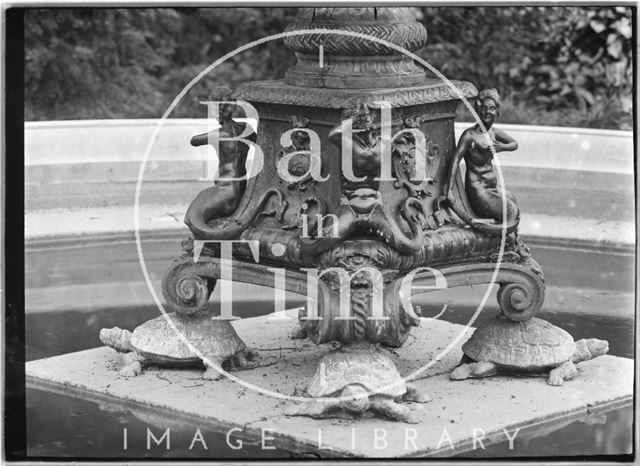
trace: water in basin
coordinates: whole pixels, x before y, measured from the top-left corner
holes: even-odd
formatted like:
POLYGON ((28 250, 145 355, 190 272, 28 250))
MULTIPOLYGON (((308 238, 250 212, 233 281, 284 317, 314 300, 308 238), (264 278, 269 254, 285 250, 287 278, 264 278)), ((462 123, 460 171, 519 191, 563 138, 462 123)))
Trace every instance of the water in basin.
MULTIPOLYGON (((106 283, 138 282, 144 290, 133 242, 125 241, 98 245, 89 244, 64 250, 57 248, 35 248, 26 252, 26 359, 31 360, 99 346, 98 333, 100 328, 116 325, 130 329, 159 313, 156 307, 138 295, 127 296, 127 287, 120 296, 104 295, 110 288, 99 288, 106 283), (92 289, 92 295, 76 300, 76 306, 71 308, 63 303, 80 290, 92 289), (70 270, 68 265, 73 259, 74 267, 70 270)), ((149 414, 142 415, 134 409, 119 408, 63 394, 31 388, 27 392, 28 455, 46 457, 71 456, 76 458, 137 457, 209 458, 288 457, 289 453, 279 450, 261 450, 259 446, 246 444, 238 450, 228 447, 224 433, 202 428, 209 450, 198 447, 188 448, 197 426, 192 423, 183 424, 161 413, 152 415, 172 428, 172 442, 180 446, 168 451, 156 446, 146 450, 145 430, 149 423, 149 414), (126 451, 122 448, 123 428, 133 440, 126 451)), ((632 250, 611 250, 532 243, 533 254, 544 269, 549 288, 543 310, 539 316, 567 329, 576 339, 593 336, 610 340, 610 354, 630 358, 634 356, 634 256, 632 250)), ((579 419, 568 419, 564 425, 554 426, 552 431, 540 425, 523 436, 515 451, 510 451, 506 442, 490 446, 485 449, 459 453, 465 457, 622 454, 631 449, 632 411, 631 406, 619 406, 606 412, 579 419)), ((474 312, 486 287, 458 289, 454 292, 438 291, 415 299, 427 317, 437 315, 446 303, 447 308, 440 318, 457 323, 466 323, 474 312)), ((272 310, 270 298, 264 301, 264 291, 257 291, 254 299, 245 295, 234 305, 234 314, 244 317, 261 315, 272 310)), ((154 250, 167 252, 149 257, 149 268, 157 279, 176 253, 177 238, 159 239, 154 250)), ((498 311, 495 299, 490 299, 475 325, 493 317, 498 311)), ((286 303, 290 308, 304 305, 303 299, 294 296, 286 303)))

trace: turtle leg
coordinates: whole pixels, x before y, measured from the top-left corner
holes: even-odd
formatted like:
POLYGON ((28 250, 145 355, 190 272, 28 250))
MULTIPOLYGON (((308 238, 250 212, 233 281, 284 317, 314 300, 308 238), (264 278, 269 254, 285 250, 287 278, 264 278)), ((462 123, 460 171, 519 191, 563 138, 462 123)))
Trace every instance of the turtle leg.
POLYGON ((571 361, 567 361, 550 371, 547 383, 554 386, 559 386, 563 385, 564 381, 569 380, 573 378, 577 375, 577 369, 575 365, 571 361))
POLYGON ((136 351, 132 351, 123 355, 124 366, 120 370, 120 375, 127 378, 137 376, 141 374, 144 366, 148 365, 148 361, 136 351))
POLYGON ((303 339, 307 337, 306 333, 301 326, 298 325, 292 330, 291 335, 291 339, 303 339))
POLYGON ((258 351, 258 350, 251 348, 246 348, 244 351, 245 356, 248 361, 253 361, 258 359, 260 355, 258 351))
MULTIPOLYGON (((222 378, 223 374, 215 367, 205 364, 206 369, 202 375, 202 379, 207 380, 216 380, 222 378)), ((209 359, 214 362, 221 369, 223 361, 218 358, 213 358, 213 357, 209 359)))
POLYGON ((306 402, 300 405, 291 406, 285 410, 285 415, 290 416, 300 416, 309 417, 317 419, 322 419, 332 417, 346 417, 344 412, 339 408, 342 408, 342 404, 340 401, 326 400, 321 401, 314 401, 306 402))
POLYGON ((459 365, 472 363, 476 361, 474 360, 467 355, 465 354, 462 355, 459 365))
POLYGON ((247 366, 247 361, 252 361, 256 360, 259 356, 259 352, 256 350, 250 348, 246 348, 246 349, 234 355, 231 359, 232 367, 235 369, 239 369, 243 368, 247 366))
POLYGON ((231 367, 234 369, 240 369, 246 366, 246 359, 247 361, 246 355, 244 351, 242 351, 232 356, 231 361, 231 367))
POLYGON ((406 385, 406 393, 403 395, 402 400, 408 402, 425 403, 430 401, 430 397, 426 393, 419 391, 415 385, 408 383, 406 385))
POLYGON ((391 399, 380 397, 373 397, 370 401, 371 410, 388 418, 398 421, 414 424, 418 423, 418 420, 416 419, 414 414, 408 407, 398 403, 391 399))
POLYGON ((370 400, 367 392, 363 387, 356 385, 348 385, 339 393, 340 397, 346 397, 349 399, 326 399, 310 401, 298 406, 293 406, 284 413, 291 416, 305 416, 315 418, 342 418, 351 419, 367 410, 370 405, 370 400))
POLYGON ((451 380, 463 380, 469 378, 478 378, 491 376, 497 374, 497 365, 494 363, 481 361, 483 362, 476 362, 463 364, 454 369, 450 375, 451 380))

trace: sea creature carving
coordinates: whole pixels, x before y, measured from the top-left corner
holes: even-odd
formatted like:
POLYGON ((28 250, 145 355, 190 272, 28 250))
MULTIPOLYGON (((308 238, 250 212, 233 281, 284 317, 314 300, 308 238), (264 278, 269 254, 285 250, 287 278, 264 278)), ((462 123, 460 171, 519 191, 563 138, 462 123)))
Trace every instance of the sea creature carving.
POLYGON ((509 192, 500 188, 492 163, 493 152, 515 151, 518 147, 517 142, 504 131, 493 126, 499 114, 500 106, 500 97, 496 89, 483 89, 478 95, 474 104, 483 125, 477 124, 464 131, 455 150, 448 177, 444 187, 444 196, 439 201, 452 209, 459 217, 473 228, 492 235, 501 235, 504 229, 508 235, 510 245, 524 260, 530 256, 530 251, 518 240, 518 229, 520 213, 515 197, 509 192), (465 191, 471 207, 479 215, 496 223, 491 223, 473 218, 456 200, 453 191, 460 161, 464 158, 466 167, 465 191), (506 205, 506 218, 503 214, 503 201, 506 205))
MULTIPOLYGON (((197 147, 209 144, 212 139, 220 142, 217 144, 219 164, 218 178, 215 185, 200 192, 188 207, 184 220, 196 237, 203 239, 211 238, 211 233, 208 222, 216 218, 229 216, 235 211, 243 194, 246 182, 240 181, 228 181, 224 178, 239 178, 245 175, 245 164, 247 156, 248 146, 234 141, 227 141, 223 139, 236 137, 242 133, 246 123, 237 123, 234 118, 241 118, 245 116, 241 107, 232 104, 224 103, 219 106, 219 114, 218 119, 221 127, 208 132, 194 136, 191 140, 191 145, 197 147)), ((209 101, 231 102, 231 90, 227 87, 218 87, 211 91, 209 101)))
MULTIPOLYGON (((379 190, 380 181, 376 179, 380 174, 382 143, 378 128, 373 123, 368 106, 357 100, 343 111, 344 122, 351 126, 352 169, 354 178, 351 179, 343 174, 342 183, 342 199, 340 205, 335 213, 337 225, 330 221, 313 234, 314 238, 301 238, 301 249, 309 254, 318 254, 324 252, 358 231, 375 236, 403 254, 412 254, 421 249, 424 230, 427 226, 427 217, 421 198, 427 195, 426 183, 415 185, 406 174, 412 171, 403 162, 412 157, 406 154, 410 152, 408 139, 404 139, 393 148, 396 177, 401 171, 401 183, 408 188, 408 196, 401 204, 399 214, 409 227, 410 236, 403 232, 394 215, 382 208, 382 196, 379 190)), ((343 148, 343 122, 339 122, 329 133, 329 140, 341 149, 343 148)))

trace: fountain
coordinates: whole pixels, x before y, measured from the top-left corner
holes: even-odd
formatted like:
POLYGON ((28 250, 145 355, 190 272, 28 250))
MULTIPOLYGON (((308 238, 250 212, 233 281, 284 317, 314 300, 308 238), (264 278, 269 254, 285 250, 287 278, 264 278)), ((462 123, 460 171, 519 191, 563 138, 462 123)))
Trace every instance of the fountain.
MULTIPOLYGON (((295 22, 286 28, 285 44, 296 54, 297 62, 285 75, 285 80, 248 82, 233 90, 219 87, 211 96, 221 128, 193 137, 193 145, 212 144, 218 149, 221 173, 235 181, 222 181, 198 195, 189 208, 185 221, 194 234, 167 273, 162 287, 169 309, 186 315, 203 311, 219 278, 281 288, 311 296, 307 308, 300 313, 298 335, 319 343, 336 341, 349 346, 364 346, 363 352, 352 354, 351 365, 369 364, 368 345, 402 346, 420 319, 420 311, 411 304, 411 291, 495 282, 501 286, 498 298, 502 314, 514 321, 526 321, 535 315, 544 300, 544 282, 541 269, 517 238, 517 217, 504 227, 506 240, 501 250, 502 219, 475 220, 482 200, 472 207, 457 169, 453 126, 456 108, 462 99, 478 95, 472 83, 457 81, 446 83, 430 76, 402 51, 413 53, 426 44, 427 30, 412 17, 410 8, 302 8, 295 22), (246 177, 245 164, 250 147, 259 148, 262 165, 256 176, 246 177), (249 134, 247 118, 260 117, 256 132, 249 134)), ((219 319, 233 317, 224 311, 219 319)))
MULTIPOLYGON (((183 243, 183 253, 167 268, 162 285, 167 313, 130 330, 104 329, 99 336, 106 346, 29 362, 26 368, 29 386, 98 401, 113 410, 126 410, 145 427, 139 432, 116 425, 117 437, 125 449, 155 445, 167 455, 193 455, 192 445, 204 445, 207 429, 237 454, 243 443, 261 446, 260 455, 275 447, 286 454, 340 457, 450 456, 498 442, 526 441, 543 422, 546 429, 630 404, 633 384, 633 360, 604 354, 609 346, 602 340, 576 338, 535 316, 543 304, 545 288, 542 270, 518 236, 520 212, 514 197, 499 185, 491 160, 496 152, 517 150, 517 141, 493 124, 499 113, 500 95, 494 88, 478 91, 471 83, 432 78, 409 55, 426 44, 426 32, 406 8, 303 8, 283 39, 298 59, 282 80, 243 83, 235 89, 213 88, 206 106, 220 125, 191 139, 192 146, 213 145, 218 155, 220 180, 196 196, 184 216, 192 234, 183 243), (417 294, 457 287, 496 283, 500 316, 483 325, 463 346, 467 327, 439 319, 428 319, 410 299, 417 294), (270 287, 282 305, 285 290, 308 297, 302 311, 278 309, 270 315, 234 320, 229 284, 233 281, 270 287), (455 110, 463 99, 473 99, 480 122, 465 131, 457 144, 454 135, 455 110), (221 287, 221 311, 212 313, 209 301, 214 288, 221 287), (179 431, 190 433, 181 453, 179 431), (477 382, 462 379, 506 375, 477 382), (546 377, 530 381, 523 374, 546 377), (465 159, 465 180, 459 163, 465 159)), ((168 262, 171 238, 158 247, 168 262)))

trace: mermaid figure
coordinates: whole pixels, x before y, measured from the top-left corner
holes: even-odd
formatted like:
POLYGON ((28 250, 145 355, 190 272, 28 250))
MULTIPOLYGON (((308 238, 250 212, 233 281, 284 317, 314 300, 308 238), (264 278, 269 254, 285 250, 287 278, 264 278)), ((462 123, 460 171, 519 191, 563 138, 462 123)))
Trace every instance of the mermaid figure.
POLYGON ((474 228, 492 234, 501 235, 505 223, 508 235, 508 241, 523 258, 529 254, 526 248, 518 242, 517 233, 520 213, 514 194, 499 189, 497 179, 492 162, 493 158, 492 146, 496 153, 507 151, 511 152, 517 150, 518 146, 517 142, 505 132, 493 126, 499 112, 501 102, 497 90, 492 88, 480 91, 475 103, 475 107, 486 132, 477 124, 465 130, 460 139, 454 154, 449 176, 444 188, 445 198, 453 211, 474 228), (461 159, 464 158, 466 166, 465 191, 471 207, 475 213, 483 219, 491 219, 497 223, 488 223, 481 220, 471 218, 454 200, 453 190, 461 159), (503 198, 506 202, 506 219, 503 210, 503 198))
MULTIPOLYGON (((191 145, 195 147, 207 145, 213 140, 222 140, 218 144, 219 169, 215 185, 200 192, 190 205, 185 216, 185 223, 198 239, 221 239, 216 235, 217 231, 210 228, 208 222, 214 219, 228 216, 234 213, 239 203, 245 188, 246 182, 237 180, 245 175, 245 164, 249 147, 232 139, 224 139, 236 137, 244 130, 244 124, 236 123, 233 118, 244 118, 245 114, 240 107, 228 103, 220 104, 218 119, 221 127, 192 137, 191 145)), ((222 86, 213 89, 209 97, 209 101, 231 102, 231 89, 222 86)))

